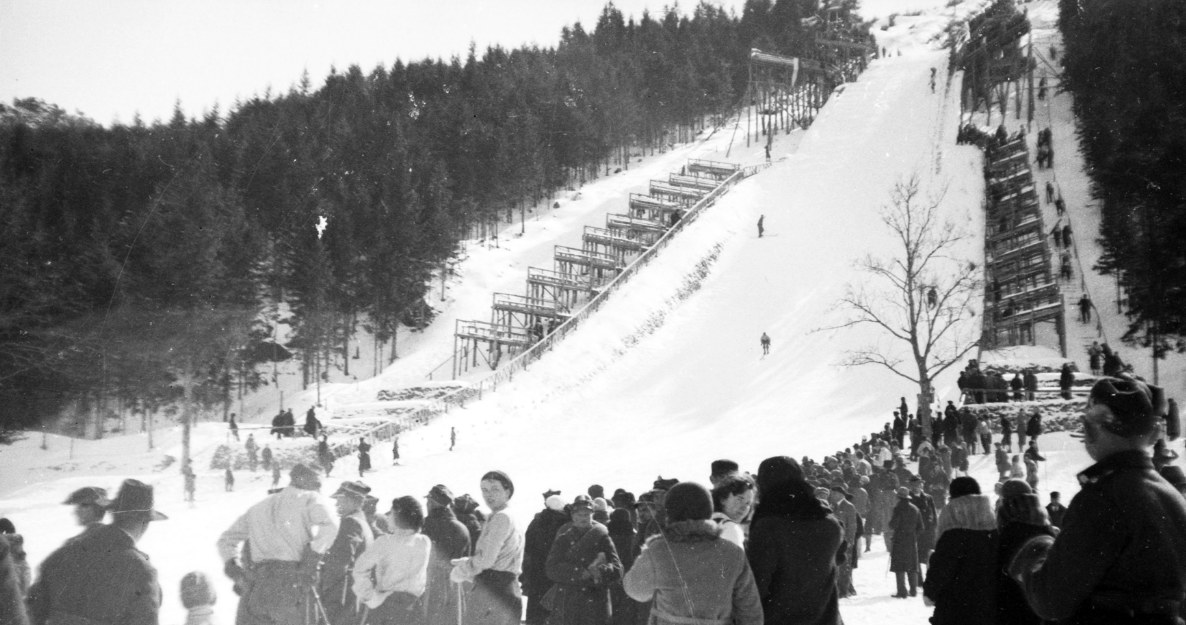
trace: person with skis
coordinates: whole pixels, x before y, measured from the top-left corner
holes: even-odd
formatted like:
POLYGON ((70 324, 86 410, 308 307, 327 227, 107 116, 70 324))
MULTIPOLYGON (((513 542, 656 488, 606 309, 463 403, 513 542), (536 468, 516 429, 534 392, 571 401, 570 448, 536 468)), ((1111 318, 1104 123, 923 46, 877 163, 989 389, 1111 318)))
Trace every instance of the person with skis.
POLYGON ((335 502, 339 523, 337 535, 321 560, 318 588, 321 606, 329 623, 333 625, 359 622, 358 603, 352 589, 352 570, 357 559, 374 542, 374 535, 362 511, 362 506, 371 488, 360 481, 345 481, 331 497, 335 502))
POLYGON ((338 522, 318 493, 322 485, 317 472, 304 464, 297 463, 290 472, 291 482, 288 486, 252 506, 223 532, 217 542, 218 553, 225 563, 224 571, 240 591, 237 625, 288 625, 305 622, 306 610, 316 585, 318 569, 322 556, 334 542, 338 532, 338 522))
POLYGON ((763 351, 763 355, 768 355, 770 351, 771 340, 767 333, 763 332, 760 339, 760 343, 763 351))
MULTIPOLYGON (((764 214, 759 217, 759 219, 757 223, 758 237, 762 238, 764 234, 764 214)), ((769 160, 769 148, 767 148, 767 160, 769 160)))

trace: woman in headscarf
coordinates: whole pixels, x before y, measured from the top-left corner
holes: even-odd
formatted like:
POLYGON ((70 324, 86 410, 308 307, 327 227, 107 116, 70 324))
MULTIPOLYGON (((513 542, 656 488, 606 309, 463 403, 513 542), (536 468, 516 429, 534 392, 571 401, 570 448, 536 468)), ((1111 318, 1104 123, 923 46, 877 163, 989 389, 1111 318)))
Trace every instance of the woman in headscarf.
POLYGON ((979 485, 972 477, 957 477, 949 486, 950 500, 941 513, 938 525, 939 539, 931 556, 924 587, 924 601, 935 609, 930 622, 934 625, 990 625, 995 624, 998 534, 991 502, 986 495, 981 494, 979 485))
POLYGON ((997 523, 1000 535, 996 570, 997 582, 997 624, 1002 625, 1038 625, 1043 622, 1032 610, 1020 586, 1006 575, 1005 569, 1012 560, 1017 550, 1030 539, 1039 535, 1054 535, 1047 514, 1038 497, 1023 479, 1010 479, 1002 484, 997 509, 997 523))
POLYGON ((768 458, 760 464, 757 478, 759 502, 752 521, 747 551, 761 601, 766 623, 794 623, 798 625, 838 625, 842 623, 838 608, 837 563, 845 558, 844 528, 825 503, 816 497, 812 486, 806 482, 802 468, 794 459, 784 456, 768 458))

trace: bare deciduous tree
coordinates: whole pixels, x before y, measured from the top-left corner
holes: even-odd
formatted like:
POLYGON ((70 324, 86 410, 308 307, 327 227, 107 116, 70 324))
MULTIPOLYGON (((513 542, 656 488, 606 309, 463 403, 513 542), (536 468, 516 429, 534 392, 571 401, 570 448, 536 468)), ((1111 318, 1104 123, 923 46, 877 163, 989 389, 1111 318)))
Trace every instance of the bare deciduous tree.
POLYGON ((848 314, 847 319, 831 330, 871 324, 892 340, 847 352, 842 364, 846 366, 879 365, 918 385, 921 398, 918 412, 929 437, 933 379, 977 346, 977 333, 971 304, 981 290, 980 269, 975 263, 957 257, 958 246, 969 236, 950 222, 941 221, 938 211, 944 192, 935 197, 924 197, 916 174, 895 184, 888 205, 883 207, 881 218, 895 238, 898 248, 892 257, 884 258, 868 255, 857 262, 859 268, 873 277, 868 282, 858 285, 849 284, 837 307, 848 314))

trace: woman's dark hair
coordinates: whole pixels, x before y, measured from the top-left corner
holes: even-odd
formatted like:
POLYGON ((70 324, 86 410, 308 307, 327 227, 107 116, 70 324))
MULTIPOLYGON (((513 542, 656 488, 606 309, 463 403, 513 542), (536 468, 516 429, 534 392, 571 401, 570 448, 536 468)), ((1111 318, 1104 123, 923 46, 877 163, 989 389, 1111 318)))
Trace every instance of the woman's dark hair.
POLYGON ((719 512, 723 512, 723 504, 725 500, 734 495, 740 495, 754 488, 754 483, 746 476, 738 474, 732 474, 721 479, 717 486, 711 491, 714 511, 719 512))
POLYGON ((424 519, 424 511, 418 499, 411 496, 404 496, 393 500, 392 505, 392 513, 397 527, 404 529, 411 529, 416 531, 420 531, 423 525, 424 519))
POLYGON ((493 470, 483 475, 480 481, 498 481, 508 492, 508 497, 514 496, 514 487, 513 483, 507 474, 501 471, 493 470))

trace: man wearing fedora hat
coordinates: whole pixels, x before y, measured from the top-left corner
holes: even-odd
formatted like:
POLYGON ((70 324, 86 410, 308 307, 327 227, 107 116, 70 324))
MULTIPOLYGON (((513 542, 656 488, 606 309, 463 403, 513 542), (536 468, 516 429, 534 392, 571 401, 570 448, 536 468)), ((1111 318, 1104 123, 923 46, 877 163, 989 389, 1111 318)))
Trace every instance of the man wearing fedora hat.
POLYGON ((63 503, 74 506, 74 510, 78 523, 86 530, 102 525, 107 506, 111 503, 106 490, 98 487, 84 487, 73 491, 63 503))
POLYGON ((252 506, 219 537, 217 547, 225 566, 224 570, 242 592, 236 619, 236 625, 292 625, 305 622, 310 605, 309 596, 315 587, 320 559, 336 538, 338 524, 318 492, 321 484, 318 472, 299 462, 290 472, 291 484, 252 506), (242 546, 242 565, 238 562, 242 546))
POLYGON ((1128 377, 1099 379, 1092 389, 1082 419, 1084 448, 1096 463, 1077 475, 1081 488, 1068 507, 1057 537, 1036 536, 1020 547, 1012 561, 1006 560, 1010 575, 1022 585, 1027 601, 1040 618, 1078 624, 1179 623, 1186 586, 1186 499, 1154 469, 1149 449, 1157 436, 1157 425, 1166 410, 1162 389, 1128 377))
POLYGON ((28 602, 30 621, 37 625, 52 623, 118 623, 122 625, 157 625, 161 594, 156 571, 146 555, 135 546, 152 522, 168 518, 154 509, 153 486, 130 478, 123 482, 115 499, 109 506, 113 519, 111 524, 92 527, 51 554, 41 565, 38 581, 29 589, 28 602))
POLYGON ((426 497, 428 511, 421 531, 433 542, 428 565, 427 584, 424 598, 428 625, 459 625, 461 617, 458 588, 449 578, 452 568, 451 560, 470 556, 471 540, 469 529, 458 520, 452 510, 453 496, 449 488, 441 483, 432 487, 426 497))
POLYGON ((371 488, 360 481, 345 481, 331 497, 335 500, 337 512, 340 518, 338 531, 335 539, 322 559, 319 582, 320 598, 330 625, 358 622, 357 602, 351 588, 353 567, 357 557, 367 549, 374 540, 374 536, 362 510, 363 504, 371 488))

